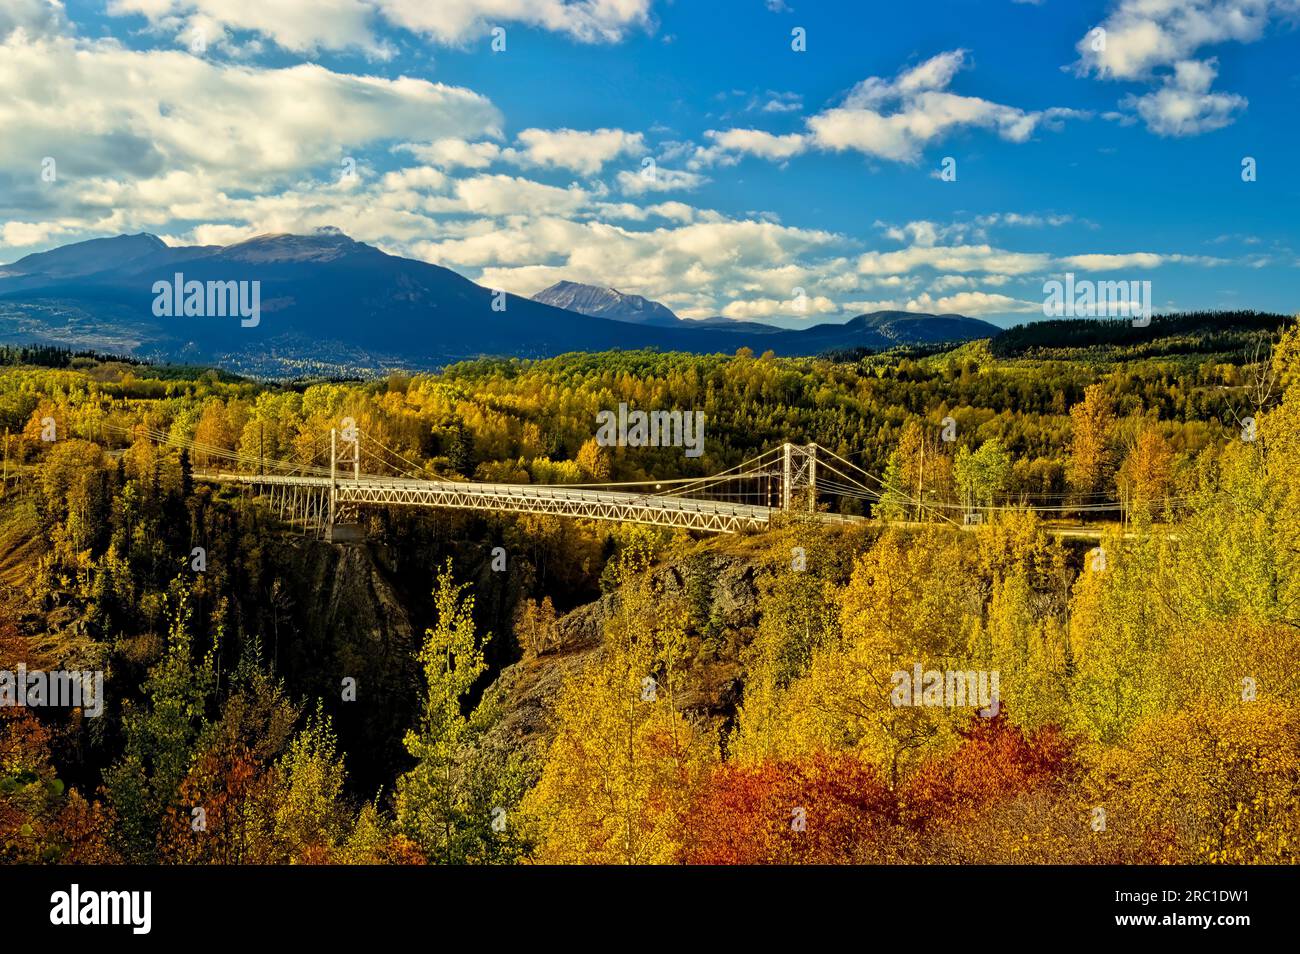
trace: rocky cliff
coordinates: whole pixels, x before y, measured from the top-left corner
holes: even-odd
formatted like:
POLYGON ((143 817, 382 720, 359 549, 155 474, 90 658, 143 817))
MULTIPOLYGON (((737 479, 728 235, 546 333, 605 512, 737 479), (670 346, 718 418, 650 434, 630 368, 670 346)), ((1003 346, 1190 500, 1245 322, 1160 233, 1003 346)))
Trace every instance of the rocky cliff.
MULTIPOLYGON (((682 708, 691 717, 707 720, 720 728, 733 719, 740 698, 743 670, 741 652, 752 639, 759 621, 758 598, 768 570, 757 548, 732 545, 725 549, 709 544, 684 562, 657 568, 652 575, 666 602, 679 600, 692 607, 692 625, 689 631, 682 708)), ((502 670, 496 684, 504 696, 505 712, 496 732, 507 745, 529 747, 539 754, 550 741, 552 730, 550 716, 555 698, 566 677, 588 664, 601 649, 605 625, 616 611, 620 594, 616 590, 561 617, 558 621, 559 646, 535 658, 527 658, 502 670)))

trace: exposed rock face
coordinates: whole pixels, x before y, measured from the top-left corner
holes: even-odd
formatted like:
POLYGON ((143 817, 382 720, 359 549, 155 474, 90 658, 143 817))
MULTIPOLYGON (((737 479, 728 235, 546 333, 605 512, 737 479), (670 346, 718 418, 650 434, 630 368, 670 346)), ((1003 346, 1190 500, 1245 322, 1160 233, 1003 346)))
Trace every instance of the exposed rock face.
MULTIPOLYGON (((742 650, 752 639, 759 620, 758 600, 765 573, 756 556, 713 552, 701 554, 695 563, 659 567, 651 574, 666 603, 682 601, 690 606, 693 594, 699 603, 688 638, 684 691, 679 699, 686 716, 704 720, 719 728, 733 718, 740 696, 743 668, 740 661, 742 650), (720 633, 716 637, 697 630, 705 628, 720 633), (715 625, 701 626, 710 619, 715 625)), ((540 755, 552 737, 551 715, 554 701, 566 678, 592 662, 602 646, 605 626, 617 609, 617 591, 574 610, 558 619, 559 646, 554 650, 504 668, 495 685, 503 694, 505 714, 496 731, 508 745, 530 747, 540 755)))
POLYGON ((272 624, 263 635, 263 652, 276 660, 276 671, 306 699, 323 698, 349 756, 349 772, 369 787, 382 781, 390 767, 407 759, 401 739, 415 722, 425 693, 418 660, 423 627, 412 619, 409 600, 394 583, 372 549, 365 545, 332 546, 314 541, 300 541, 277 553, 277 564, 283 574, 284 612, 277 629, 272 624), (355 680, 355 701, 342 701, 343 679, 355 680))
POLYGON ((323 598, 321 607, 323 625, 349 633, 354 644, 410 648, 413 643, 413 629, 400 598, 372 557, 368 548, 362 545, 332 547, 335 560, 332 567, 321 566, 321 571, 326 574, 319 592, 323 598))

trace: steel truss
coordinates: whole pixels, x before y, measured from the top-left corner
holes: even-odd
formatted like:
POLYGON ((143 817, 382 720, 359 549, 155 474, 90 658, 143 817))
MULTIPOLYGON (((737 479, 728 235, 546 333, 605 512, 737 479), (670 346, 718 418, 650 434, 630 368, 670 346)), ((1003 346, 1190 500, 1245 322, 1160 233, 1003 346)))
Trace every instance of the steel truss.
MULTIPOLYGON (((776 508, 696 499, 537 485, 490 484, 362 477, 334 481, 334 500, 337 508, 367 505, 437 507, 486 511, 546 514, 726 533, 767 527, 776 508)), ((217 480, 253 485, 269 491, 273 505, 283 514, 294 489, 312 491, 302 495, 312 501, 311 516, 319 515, 322 500, 327 508, 331 479, 318 477, 219 474, 217 480)))

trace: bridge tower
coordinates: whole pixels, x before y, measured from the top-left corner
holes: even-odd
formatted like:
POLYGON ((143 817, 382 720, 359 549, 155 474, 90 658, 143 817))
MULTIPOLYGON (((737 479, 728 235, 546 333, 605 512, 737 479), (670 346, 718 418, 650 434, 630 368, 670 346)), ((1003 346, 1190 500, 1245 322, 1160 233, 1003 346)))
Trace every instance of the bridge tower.
POLYGON ((782 463, 782 510, 791 511, 795 492, 807 487, 807 504, 809 512, 816 512, 817 444, 798 445, 787 442, 783 444, 782 463))
POLYGON ((343 434, 344 455, 340 458, 338 429, 331 429, 331 447, 330 480, 328 498, 328 515, 325 538, 329 543, 358 542, 364 538, 362 528, 354 519, 355 505, 342 509, 338 502, 338 470, 340 464, 352 464, 353 480, 360 480, 360 434, 353 422, 348 418, 343 434))

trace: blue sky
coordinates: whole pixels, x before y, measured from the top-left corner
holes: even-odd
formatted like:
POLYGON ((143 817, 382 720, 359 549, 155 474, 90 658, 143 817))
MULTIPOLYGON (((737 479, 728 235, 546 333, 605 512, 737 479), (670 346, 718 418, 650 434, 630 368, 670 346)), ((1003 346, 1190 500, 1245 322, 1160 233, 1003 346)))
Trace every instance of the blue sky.
POLYGON ((1151 280, 1156 309, 1251 308, 1295 312, 1300 261, 1294 157, 1300 153, 1300 0, 1139 0, 882 4, 788 0, 317 0, 70 0, 5 0, 0 26, 0 262, 81 238, 145 230, 174 243, 227 243, 268 231, 306 232, 330 224, 388 251, 445 265, 491 287, 528 295, 561 278, 605 284, 660 300, 687 317, 721 314, 797 326, 883 308, 963 312, 1007 324, 1042 316, 1043 282, 1064 277, 1151 280), (1255 160, 1256 181, 1242 181, 1244 158, 1255 160), (945 160, 955 162, 955 179, 938 175, 945 160))

